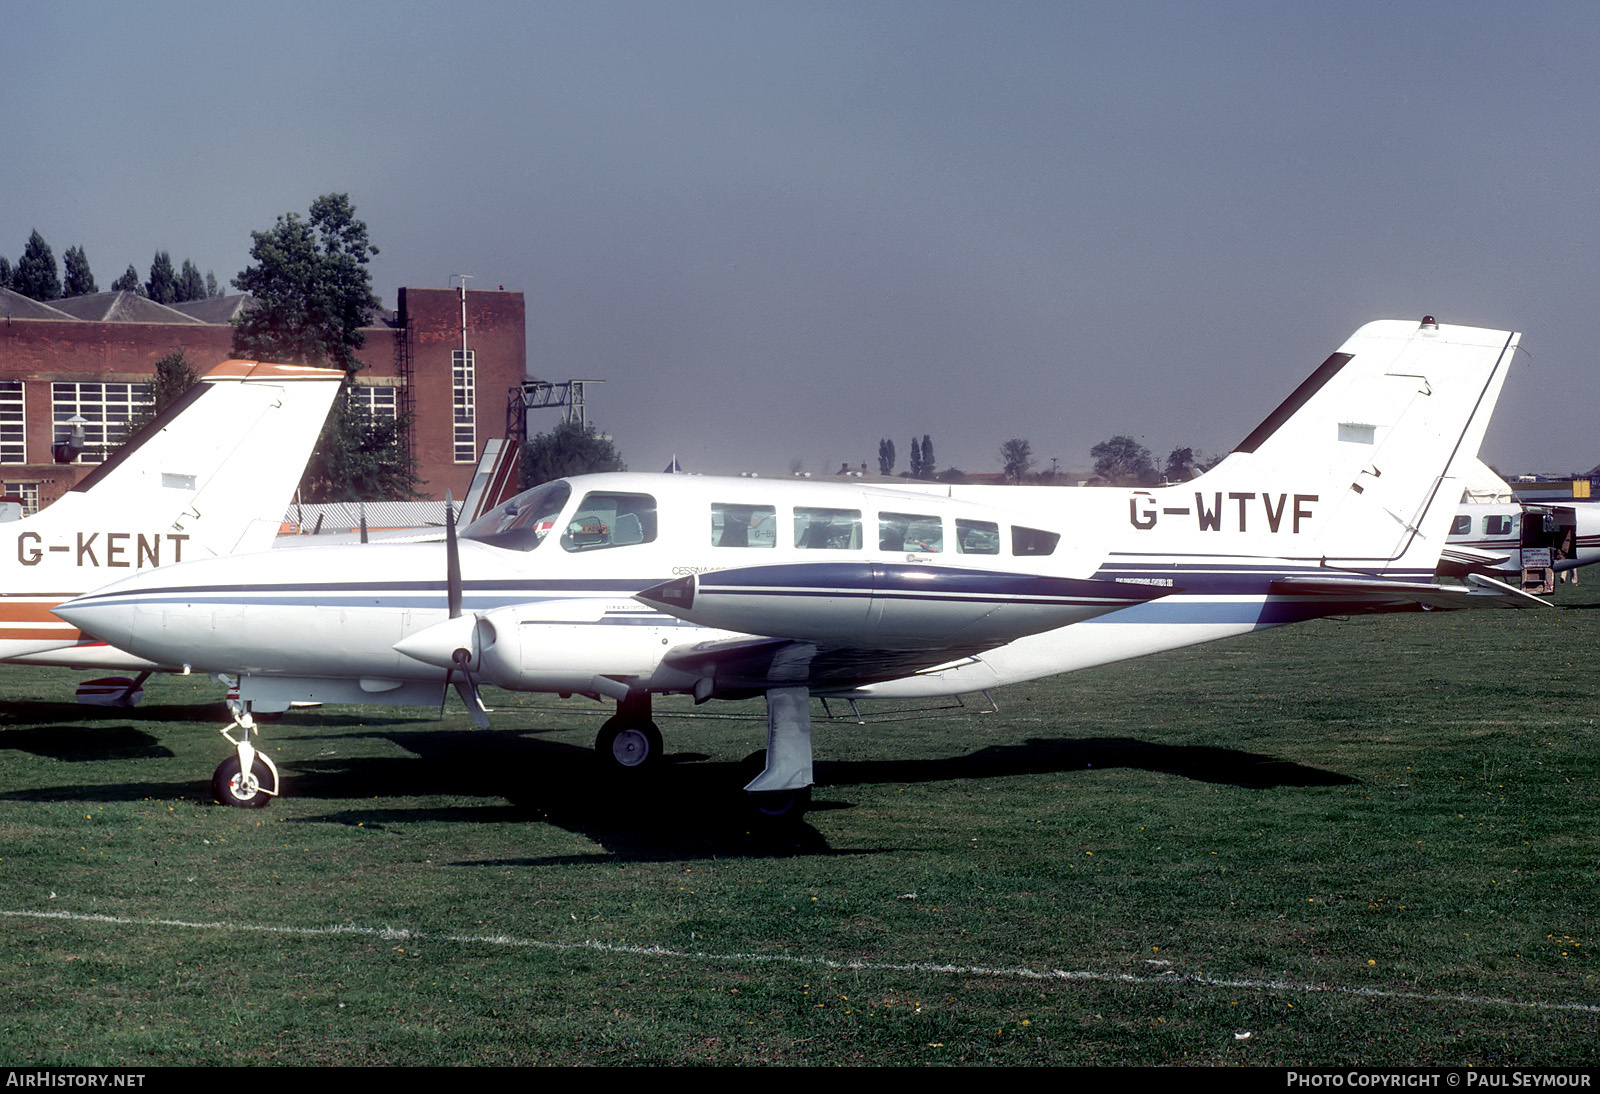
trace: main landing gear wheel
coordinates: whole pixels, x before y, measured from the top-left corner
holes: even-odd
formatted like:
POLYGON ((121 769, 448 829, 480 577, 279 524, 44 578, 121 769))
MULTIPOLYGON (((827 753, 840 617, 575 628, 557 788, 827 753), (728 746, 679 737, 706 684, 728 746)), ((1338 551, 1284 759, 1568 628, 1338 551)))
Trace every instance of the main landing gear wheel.
POLYGON ((596 739, 596 752, 606 765, 627 771, 641 772, 655 768, 660 763, 664 747, 662 735, 654 722, 637 722, 614 717, 604 723, 596 739))
POLYGON ((267 805, 278 788, 276 774, 268 764, 258 756, 253 759, 249 775, 244 774, 240 758, 236 755, 224 760, 215 771, 212 784, 213 795, 219 803, 241 808, 261 808, 267 805))

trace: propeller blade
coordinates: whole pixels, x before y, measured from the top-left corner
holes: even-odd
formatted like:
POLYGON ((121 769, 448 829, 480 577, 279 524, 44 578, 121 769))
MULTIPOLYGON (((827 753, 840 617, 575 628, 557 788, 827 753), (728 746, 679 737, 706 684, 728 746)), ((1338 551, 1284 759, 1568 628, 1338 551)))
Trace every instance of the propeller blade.
POLYGON ((446 545, 447 549, 447 597, 449 619, 459 618, 462 613, 462 582, 454 510, 449 491, 447 491, 446 545))
POLYGON ((467 666, 470 660, 470 654, 465 649, 457 651, 456 657, 457 665, 455 684, 457 692, 468 709, 474 723, 478 728, 490 728, 490 721, 487 710, 483 703, 475 681, 467 666))

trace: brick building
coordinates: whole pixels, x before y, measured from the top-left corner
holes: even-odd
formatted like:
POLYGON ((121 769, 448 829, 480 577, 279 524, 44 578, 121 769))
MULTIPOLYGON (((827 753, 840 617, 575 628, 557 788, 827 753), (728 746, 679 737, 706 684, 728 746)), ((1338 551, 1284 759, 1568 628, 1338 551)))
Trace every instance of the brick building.
MULTIPOLYGON (((49 504, 84 476, 147 396, 157 360, 180 348, 201 373, 232 355, 232 320, 249 301, 242 295, 166 307, 125 291, 40 303, 0 288, 0 491, 23 498, 33 507, 49 504), (71 434, 73 417, 81 418, 86 445, 72 464, 56 464, 51 448, 71 434)), ((379 314, 360 356, 365 365, 350 394, 381 416, 411 411, 410 447, 419 464, 420 489, 426 498, 463 497, 485 440, 503 435, 507 392, 523 382, 526 363, 524 298, 520 292, 469 290, 464 296, 456 289, 399 288, 397 309, 379 314)))

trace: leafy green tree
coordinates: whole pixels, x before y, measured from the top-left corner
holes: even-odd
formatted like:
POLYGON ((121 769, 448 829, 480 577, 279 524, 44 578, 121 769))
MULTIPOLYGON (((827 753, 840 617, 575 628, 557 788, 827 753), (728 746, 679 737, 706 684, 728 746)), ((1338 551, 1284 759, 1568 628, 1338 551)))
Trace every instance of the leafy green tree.
POLYGON ((168 252, 159 250, 155 255, 145 287, 148 298, 157 303, 168 304, 179 302, 177 276, 168 252))
POLYGON ((1035 462, 1031 453, 1031 444, 1027 439, 1011 438, 1001 446, 1000 455, 1005 476, 1014 484, 1020 484, 1035 462))
MULTIPOLYGON (((351 377, 363 366, 356 354, 366 344, 363 330, 379 306, 366 265, 378 250, 369 243, 367 226, 357 218, 347 194, 328 194, 314 200, 306 220, 291 212, 280 216, 272 230, 252 233, 251 264, 234 279, 233 286, 252 295, 254 303, 235 324, 234 353, 242 358, 340 367, 351 377)), ((404 445, 406 423, 401 419, 381 419, 342 399, 335 404, 301 485, 306 496, 317 500, 404 499, 416 496, 416 460, 404 445)))
POLYGON ((65 277, 62 295, 67 298, 94 294, 99 292, 85 253, 81 246, 68 247, 64 255, 65 277))
POLYGON ((49 301, 59 299, 61 295, 61 283, 53 252, 38 231, 34 230, 14 271, 12 289, 36 301, 49 301))
POLYGON ((917 438, 913 436, 910 447, 909 464, 909 477, 916 479, 922 477, 922 463, 921 448, 917 438))
POLYGON ((936 465, 932 443, 929 434, 923 434, 920 456, 920 473, 916 477, 930 480, 935 477, 936 465))
POLYGON ((1094 446, 1089 454, 1095 461, 1095 474, 1109 485, 1132 486, 1154 485, 1159 479, 1150 451, 1129 436, 1118 435, 1094 446))
POLYGON ((896 459, 895 445, 891 439, 883 437, 880 441, 878 452, 879 471, 881 475, 888 476, 892 474, 896 459))
POLYGON ((130 264, 124 273, 111 285, 111 291, 126 291, 133 292, 141 296, 145 296, 145 291, 134 266, 130 264))
POLYGON ((7 289, 13 289, 13 268, 9 260, 0 255, 0 288, 7 289))
POLYGON ((177 294, 175 302, 187 302, 205 299, 207 295, 204 279, 192 261, 186 258, 177 279, 177 294))
POLYGON ((129 439, 146 424, 174 403, 200 380, 199 374, 187 357, 184 349, 180 348, 157 361, 151 385, 151 402, 138 410, 129 421, 124 436, 129 439))
POLYGON ((419 497, 417 462, 404 443, 407 421, 402 417, 389 418, 372 415, 365 406, 338 397, 333 406, 299 487, 306 502, 378 500, 413 500, 419 497))
POLYGON ((204 286, 206 299, 219 298, 223 295, 213 272, 208 270, 205 276, 204 286))
POLYGON ((341 367, 350 374, 362 367, 356 355, 366 342, 362 332, 379 306, 366 265, 378 250, 369 244, 366 224, 356 218, 347 194, 329 194, 313 201, 308 221, 291 212, 280 216, 271 231, 253 233, 252 264, 233 280, 233 286, 253 296, 255 303, 240 319, 235 329, 234 348, 241 356, 341 367))
POLYGON ((523 449, 520 472, 520 489, 527 489, 552 480, 580 474, 627 470, 619 454, 609 438, 601 436, 593 425, 584 425, 571 420, 563 422, 547 433, 541 433, 528 440, 523 449))

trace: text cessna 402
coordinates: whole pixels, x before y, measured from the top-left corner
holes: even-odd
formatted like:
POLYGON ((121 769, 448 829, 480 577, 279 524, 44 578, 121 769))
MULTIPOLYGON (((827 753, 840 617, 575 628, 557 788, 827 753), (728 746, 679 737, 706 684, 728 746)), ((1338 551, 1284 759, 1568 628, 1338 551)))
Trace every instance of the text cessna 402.
MULTIPOLYGON (((57 609, 77 627, 150 660, 240 675, 239 696, 257 710, 281 709, 292 701, 435 704, 452 681, 483 725, 478 683, 615 700, 596 748, 622 767, 650 765, 663 747, 650 713, 654 694, 691 694, 697 701, 765 695, 768 710, 766 768, 745 788, 763 810, 803 810, 812 780, 810 699, 958 695, 1316 617, 1415 607, 1541 601, 1482 578, 1463 586, 1435 585, 1433 575, 1461 490, 1456 470, 1475 456, 1518 339, 1512 333, 1433 323, 1386 321, 1365 325, 1213 470, 1185 485, 1146 490, 841 484, 623 473, 573 477, 528 490, 442 542, 317 548, 198 562, 120 582, 57 609)), ((251 746, 247 711, 238 750, 217 772, 220 799, 258 806, 279 789, 276 770, 251 746)))
POLYGON ((174 563, 271 547, 286 508, 342 380, 342 371, 231 359, 219 365, 60 498, 34 515, 0 525, 0 570, 5 576, 0 602, 0 659, 21 663, 144 670, 139 679, 98 681, 79 690, 83 700, 119 705, 135 701, 145 675, 159 666, 88 639, 50 612, 57 604, 126 574, 174 563))

